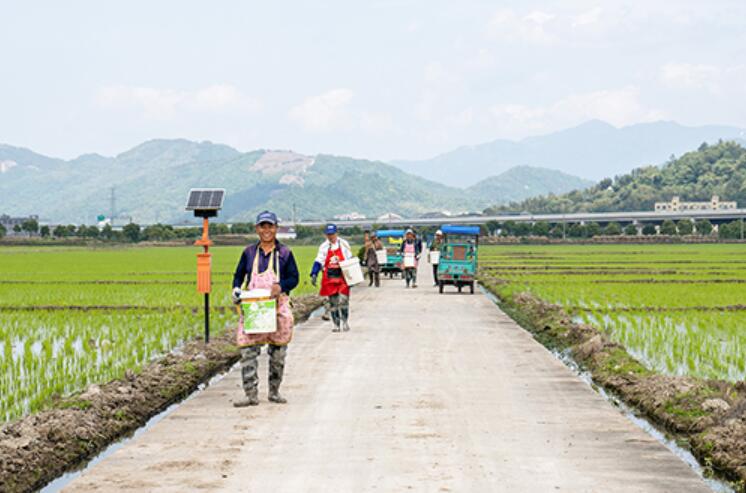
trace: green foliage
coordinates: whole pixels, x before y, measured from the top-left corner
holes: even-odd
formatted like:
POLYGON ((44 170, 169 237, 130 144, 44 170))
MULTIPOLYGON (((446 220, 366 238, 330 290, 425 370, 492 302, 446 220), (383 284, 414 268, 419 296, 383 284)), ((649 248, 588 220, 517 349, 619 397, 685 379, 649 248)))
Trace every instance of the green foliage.
POLYGON ((631 223, 624 227, 624 235, 629 236, 637 236, 638 234, 638 230, 637 226, 631 223))
POLYGON ((50 229, 48 225, 45 225, 40 228, 40 235, 44 238, 46 238, 50 236, 50 229))
POLYGON ((587 233, 586 226, 582 224, 578 223, 571 223, 566 229, 566 233, 568 237, 573 238, 583 238, 587 237, 587 233))
POLYGON ((123 227, 122 231, 124 238, 128 241, 135 243, 140 241, 141 237, 141 233, 140 226, 134 223, 129 223, 123 227))
POLYGON ((323 236, 322 228, 315 228, 304 226, 295 226, 296 236, 298 240, 316 237, 320 240, 323 236))
POLYGON ((676 228, 678 232, 678 234, 683 236, 692 234, 694 229, 694 225, 692 221, 687 219, 682 219, 676 224, 676 228))
POLYGON ((698 235, 707 236, 712 235, 713 227, 710 221, 706 219, 700 219, 695 222, 695 230, 698 235))
POLYGON ((169 225, 156 224, 154 225, 150 225, 144 228, 141 235, 143 240, 148 241, 166 241, 175 239, 176 235, 173 227, 169 225))
POLYGON ((615 222, 610 222, 604 229, 603 234, 609 236, 617 236, 622 234, 622 229, 619 223, 615 222))
POLYGON ((641 167, 627 174, 614 177, 609 190, 607 178, 596 186, 580 191, 574 191, 561 195, 547 195, 533 198, 503 206, 488 208, 485 212, 491 214, 510 211, 527 211, 534 213, 609 212, 618 211, 644 211, 653 210, 655 202, 669 200, 674 196, 680 196, 682 200, 709 201, 712 195, 719 195, 722 200, 733 200, 746 204, 746 149, 733 142, 721 142, 716 145, 703 147, 671 161, 660 167, 654 166, 641 167))
POLYGON ((21 225, 21 229, 26 232, 30 235, 38 233, 39 229, 39 225, 37 219, 29 219, 24 221, 21 225))
POLYGON ((643 226, 641 231, 643 235, 648 236, 656 235, 657 231, 655 225, 653 224, 648 223, 643 226))
POLYGON ((1 224, 0 225, 0 238, 4 237, 7 233, 7 230, 5 226, 1 224))
POLYGON ((743 220, 732 221, 732 222, 719 225, 718 230, 718 234, 719 238, 726 239, 743 239, 745 234, 743 220))
POLYGON ((549 236, 550 227, 549 223, 540 221, 533 224, 531 234, 535 236, 549 236))
POLYGON ((101 230, 100 236, 102 239, 109 240, 113 239, 114 235, 113 233, 113 229, 110 224, 105 224, 103 228, 101 230))
POLYGON ((230 232, 233 234, 250 234, 255 233, 255 226, 251 223, 233 223, 230 228, 230 232))
POLYGON ((57 238, 62 238, 68 236, 68 231, 66 227, 62 225, 59 225, 54 228, 52 235, 57 238))
POLYGON ((676 224, 672 220, 666 218, 662 223, 660 227, 660 234, 667 235, 676 235, 677 231, 676 224))
POLYGON ((597 222, 591 222, 587 224, 586 225, 586 236, 590 238, 595 236, 599 236, 601 234, 602 230, 600 226, 597 222))
POLYGON ((209 232, 210 236, 213 236, 230 234, 230 229, 227 224, 221 223, 211 222, 209 225, 209 232))

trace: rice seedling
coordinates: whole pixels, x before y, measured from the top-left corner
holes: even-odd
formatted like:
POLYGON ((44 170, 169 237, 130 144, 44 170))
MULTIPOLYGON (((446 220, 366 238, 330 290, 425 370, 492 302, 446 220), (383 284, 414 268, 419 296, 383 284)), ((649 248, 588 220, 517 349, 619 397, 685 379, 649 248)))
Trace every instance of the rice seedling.
POLYGON ((545 301, 561 305, 580 322, 591 324, 606 332, 615 341, 625 346, 630 353, 650 368, 663 373, 725 379, 734 381, 746 379, 746 287, 746 258, 740 245, 644 245, 496 246, 483 248, 480 259, 482 275, 507 281, 498 288, 505 297, 521 292, 529 292, 545 301))
MULTIPOLYGON (((176 348, 182 343, 202 334, 201 297, 196 291, 195 248, 46 249, 0 248, 0 413, 0 420, 10 420, 44 407, 56 396, 63 396, 92 384, 121 377, 126 370, 136 370, 153 358, 176 348)), ((241 247, 218 247, 213 249, 213 308, 229 307, 232 275, 241 251, 241 247)), ((301 282, 295 294, 315 292, 307 277, 316 252, 314 247, 295 247, 294 251, 301 273, 301 282)), ((215 309, 211 315, 213 331, 235 323, 233 311, 215 309)))

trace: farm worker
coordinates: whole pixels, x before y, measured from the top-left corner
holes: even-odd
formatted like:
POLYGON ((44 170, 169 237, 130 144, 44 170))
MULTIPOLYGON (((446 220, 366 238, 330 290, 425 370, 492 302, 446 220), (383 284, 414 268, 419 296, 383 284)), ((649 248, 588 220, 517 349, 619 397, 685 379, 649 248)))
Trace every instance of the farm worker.
POLYGON ((364 257, 370 279, 369 286, 373 286, 374 282, 376 287, 380 287, 380 267, 377 255, 377 251, 383 249, 383 246, 381 242, 377 237, 375 232, 370 233, 366 231, 365 235, 364 246, 364 257))
POLYGON ((258 214, 255 223, 255 230, 260 239, 258 243, 250 245, 243 251, 234 275, 233 283, 232 302, 240 304, 241 287, 246 281, 248 290, 257 289, 268 289, 277 301, 277 331, 267 334, 248 334, 249 344, 241 349, 241 368, 243 387, 246 398, 233 403, 235 407, 253 406, 258 404, 258 359, 263 345, 268 345, 269 367, 269 401, 283 404, 288 401, 279 393, 284 371, 287 345, 291 341, 294 321, 289 302, 290 291, 298 285, 299 277, 297 265, 291 250, 276 239, 278 218, 273 212, 265 211, 258 214))
MULTIPOLYGON (((439 252, 441 247, 443 243, 443 234, 441 230, 437 230, 434 239, 430 245, 429 252, 439 252)), ((439 261, 436 261, 432 263, 434 283, 434 287, 438 285, 438 267, 439 261)))
POLYGON ((421 255, 422 245, 420 240, 416 238, 414 231, 410 227, 405 234, 405 238, 400 247, 400 251, 403 257, 410 256, 414 258, 414 267, 408 267, 404 266, 404 257, 402 261, 404 270, 404 276, 406 283, 406 287, 409 288, 411 283, 413 288, 417 288, 417 267, 420 256, 421 255))
POLYGON ((311 282, 316 287, 318 274, 322 271, 322 279, 320 291, 320 295, 328 298, 329 305, 334 326, 332 332, 347 331, 351 330, 348 323, 349 313, 349 303, 350 289, 344 278, 340 264, 342 260, 354 258, 348 242, 337 235, 337 226, 329 223, 325 228, 326 239, 320 246, 311 273, 311 282))

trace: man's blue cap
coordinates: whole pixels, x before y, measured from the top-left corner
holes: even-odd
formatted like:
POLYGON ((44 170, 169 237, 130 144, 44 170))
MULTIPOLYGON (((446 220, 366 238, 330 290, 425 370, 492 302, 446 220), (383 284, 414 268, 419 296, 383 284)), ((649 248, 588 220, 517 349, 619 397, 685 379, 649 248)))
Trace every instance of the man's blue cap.
POLYGON ((276 214, 272 212, 265 210, 257 215, 255 224, 258 225, 262 223, 268 223, 276 225, 278 222, 276 214))
POLYGON ((327 224, 325 228, 325 234, 333 234, 337 233, 338 228, 337 227, 335 224, 327 224))

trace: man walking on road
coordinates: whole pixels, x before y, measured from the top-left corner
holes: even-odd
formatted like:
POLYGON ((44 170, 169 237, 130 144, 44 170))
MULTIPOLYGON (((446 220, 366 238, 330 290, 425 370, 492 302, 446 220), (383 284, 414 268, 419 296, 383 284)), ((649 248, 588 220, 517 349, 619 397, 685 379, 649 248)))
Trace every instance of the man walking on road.
MULTIPOLYGON (((430 245, 429 252, 439 252, 443 242, 443 235, 441 230, 437 230, 434 239, 430 245)), ((433 261, 431 255, 431 260, 433 271, 434 286, 438 286, 438 270, 439 258, 437 261, 433 261)))
POLYGON ((344 260, 354 258, 348 242, 337 235, 337 226, 333 224, 328 224, 325 229, 326 239, 320 246, 311 273, 311 282, 316 287, 318 274, 322 271, 322 279, 320 291, 320 295, 328 297, 331 314, 334 325, 333 332, 350 331, 348 320, 349 316, 349 303, 350 289, 343 276, 340 262, 344 260))
POLYGON ((381 268, 378 261, 377 252, 383 249, 383 246, 381 242, 377 237, 376 232, 370 232, 366 231, 364 241, 364 259, 368 270, 368 274, 370 278, 369 286, 375 285, 375 287, 380 287, 380 272, 381 268))
POLYGON ((404 272, 404 276, 406 283, 406 287, 409 288, 411 282, 412 288, 417 288, 417 268, 422 249, 422 245, 420 240, 416 238, 414 231, 410 227, 405 234, 405 240, 401 243, 400 251, 402 254, 402 265, 404 272))
POLYGON ((263 345, 268 345, 269 367, 269 401, 283 404, 288 401, 278 393, 283 377, 287 347, 292 337, 294 321, 289 302, 290 291, 298 285, 299 277, 297 265, 291 250, 276 239, 277 229, 277 217, 273 212, 265 211, 256 216, 255 228, 260 241, 246 248, 242 254, 234 275, 232 301, 239 305, 242 286, 246 283, 248 290, 257 289, 267 289, 277 301, 277 331, 267 334, 251 334, 247 336, 246 346, 241 348, 241 370, 245 399, 233 403, 235 407, 253 406, 258 404, 258 359, 263 345))

